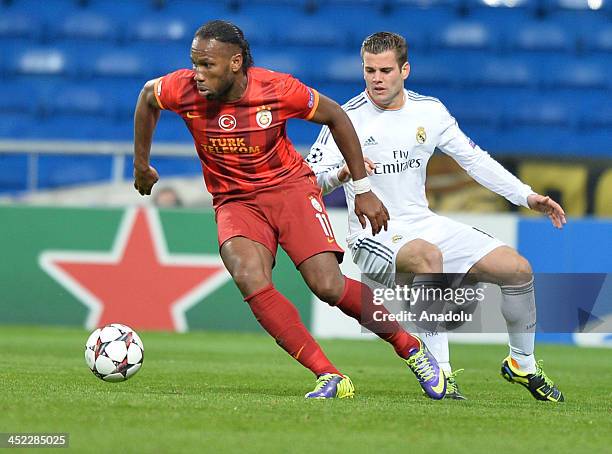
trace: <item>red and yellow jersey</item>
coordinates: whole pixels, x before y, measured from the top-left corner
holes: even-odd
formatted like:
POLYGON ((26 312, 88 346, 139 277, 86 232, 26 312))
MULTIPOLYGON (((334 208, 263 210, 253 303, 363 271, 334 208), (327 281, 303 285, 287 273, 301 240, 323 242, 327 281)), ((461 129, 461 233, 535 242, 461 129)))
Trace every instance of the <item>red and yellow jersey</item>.
POLYGON ((204 98, 198 93, 192 70, 184 69, 173 72, 156 80, 155 95, 161 108, 173 111, 182 117, 191 133, 202 165, 204 177, 208 191, 213 195, 213 203, 216 208, 229 199, 237 198, 256 190, 273 186, 293 176, 312 174, 301 155, 297 152, 286 134, 286 120, 290 118, 311 119, 317 109, 319 94, 290 75, 255 67, 249 68, 247 88, 240 99, 230 102, 221 102, 204 98))

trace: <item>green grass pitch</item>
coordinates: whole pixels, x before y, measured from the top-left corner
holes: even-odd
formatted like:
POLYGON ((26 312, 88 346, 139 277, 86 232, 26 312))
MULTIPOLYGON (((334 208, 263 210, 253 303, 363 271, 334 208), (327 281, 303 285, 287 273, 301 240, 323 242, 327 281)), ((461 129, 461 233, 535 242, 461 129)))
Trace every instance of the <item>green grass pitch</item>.
POLYGON ((554 405, 535 401, 524 388, 505 382, 499 375, 499 365, 507 350, 504 346, 451 345, 453 366, 465 368, 459 382, 469 401, 432 401, 423 397, 413 375, 383 342, 325 340, 321 344, 338 367, 352 378, 358 391, 354 400, 305 401, 302 396, 314 386, 314 377, 279 349, 266 334, 196 333, 182 334, 140 333, 146 347, 143 369, 130 381, 116 384, 102 382, 88 370, 82 354, 88 333, 78 329, 15 327, 0 327, 0 432, 69 432, 71 449, 83 452, 308 452, 312 453, 375 452, 518 452, 608 452, 612 443, 612 353, 608 350, 545 345, 537 347, 538 357, 545 360, 545 369, 566 395, 567 403, 554 405))

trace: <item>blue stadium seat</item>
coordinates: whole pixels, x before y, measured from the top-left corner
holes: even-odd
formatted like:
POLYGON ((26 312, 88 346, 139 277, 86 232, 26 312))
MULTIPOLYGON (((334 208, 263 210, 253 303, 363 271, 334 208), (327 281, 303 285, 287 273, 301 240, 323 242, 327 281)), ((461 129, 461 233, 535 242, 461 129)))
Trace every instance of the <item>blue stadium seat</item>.
POLYGON ((580 32, 580 34, 585 35, 606 25, 611 20, 604 11, 587 9, 585 10, 559 10, 551 11, 546 17, 547 20, 568 29, 572 29, 580 32))
POLYGON ((336 48, 348 45, 347 49, 358 52, 361 44, 365 37, 375 32, 385 30, 405 34, 411 41, 411 46, 420 47, 425 40, 422 33, 417 33, 424 27, 413 26, 418 20, 410 21, 411 15, 399 13, 384 14, 370 2, 361 3, 342 2, 326 4, 325 8, 321 8, 314 14, 307 15, 301 14, 296 17, 279 14, 275 20, 281 19, 278 36, 280 42, 314 46, 332 46, 336 48), (288 28, 286 24, 292 24, 288 28))
POLYGON ((54 0, 52 2, 45 2, 44 4, 39 0, 12 0, 6 10, 7 13, 21 13, 30 16, 36 20, 41 20, 45 22, 50 22, 59 20, 77 9, 79 4, 74 0, 54 0))
POLYGON ((420 7, 417 0, 413 2, 394 2, 391 12, 384 17, 387 22, 394 26, 401 26, 402 29, 407 30, 411 28, 416 28, 420 30, 427 29, 434 31, 445 27, 448 23, 456 21, 458 18, 454 10, 448 7, 439 5, 436 7, 420 7))
POLYGON ((262 17, 255 17, 237 13, 227 13, 217 19, 229 21, 238 26, 243 32, 249 44, 256 45, 260 44, 265 45, 269 45, 275 41, 275 28, 262 17))
POLYGON ((310 4, 314 6, 319 12, 327 12, 331 14, 330 12, 338 9, 339 8, 346 8, 357 9, 360 11, 372 12, 381 10, 385 5, 385 0, 310 0, 310 4))
MULTIPOLYGON (((196 28, 210 20, 218 19, 230 12, 229 6, 232 2, 227 0, 223 1, 182 0, 166 0, 160 13, 183 18, 192 22, 196 28)), ((261 14, 262 9, 258 7, 257 12, 261 14)))
POLYGON ((182 118, 174 112, 162 111, 162 113, 156 129, 155 136, 156 142, 180 142, 191 143, 193 140, 182 118))
POLYGON ((462 0, 390 0, 391 7, 398 5, 409 6, 415 8, 429 9, 436 8, 455 8, 460 6, 464 3, 462 0))
POLYGON ((138 56, 144 64, 144 73, 145 81, 154 78, 182 68, 191 68, 192 64, 190 58, 191 39, 184 42, 167 42, 162 44, 148 41, 139 41, 129 45, 119 48, 120 50, 132 53, 138 56))
POLYGON ((345 82, 321 82, 314 85, 314 88, 324 95, 332 99, 341 105, 347 102, 365 89, 364 81, 354 82, 349 83, 345 82))
POLYGON ((30 47, 19 50, 12 57, 12 61, 9 62, 9 71, 19 74, 37 76, 53 76, 72 75, 75 71, 75 63, 72 57, 65 50, 58 46, 51 46, 47 47, 30 47))
POLYGON ((585 148, 586 139, 583 134, 577 134, 573 128, 577 123, 577 113, 574 108, 557 99, 554 95, 547 97, 530 95, 523 97, 516 96, 506 100, 505 106, 506 110, 504 127, 500 131, 498 142, 501 148, 521 154, 537 154, 561 156, 578 153, 585 148))
POLYGON ((119 39, 119 24, 117 20, 113 20, 110 16, 92 11, 84 11, 78 10, 61 19, 57 22, 49 24, 51 28, 52 35, 60 39, 73 40, 90 40, 113 41, 119 39))
POLYGON ((582 60, 565 60, 558 65, 554 70, 545 72, 548 76, 544 82, 545 86, 554 88, 597 89, 604 89, 610 86, 610 73, 607 74, 602 64, 598 61, 580 59, 582 60))
POLYGON ((24 154, 0 154, 0 193, 23 191, 27 189, 28 165, 28 156, 24 154))
POLYGON ((269 1, 263 0, 257 1, 246 1, 241 4, 238 10, 240 15, 262 19, 280 35, 290 28, 293 23, 301 18, 314 16, 318 14, 312 11, 317 9, 312 7, 308 9, 307 5, 310 0, 306 0, 286 1, 282 0, 278 1, 272 0, 269 1))
POLYGON ((541 0, 542 9, 549 13, 560 12, 558 11, 574 13, 574 18, 579 18, 583 15, 580 13, 586 13, 586 14, 603 12, 603 9, 605 5, 605 0, 600 3, 587 0, 541 0))
POLYGON ((439 33, 432 36, 432 41, 435 46, 443 48, 460 49, 477 49, 481 50, 488 49, 495 49, 498 45, 499 38, 494 30, 482 22, 466 20, 468 21, 462 21, 452 22, 445 27, 441 28, 439 33))
POLYGON ((135 51, 127 49, 116 48, 104 51, 99 55, 94 58, 92 69, 92 75, 100 77, 121 77, 144 78, 147 73, 147 63, 152 60, 147 61, 141 54, 135 51))
POLYGON ((336 22, 329 15, 303 15, 290 19, 290 26, 281 28, 277 36, 279 45, 306 46, 315 46, 336 48, 340 49, 345 46, 349 38, 347 30, 347 23, 344 21, 336 22))
POLYGON ((126 140, 128 141, 133 139, 133 120, 119 122, 113 118, 102 116, 93 116, 78 114, 66 114, 51 115, 37 118, 35 122, 30 121, 28 125, 29 129, 19 136, 20 137, 44 140, 44 139, 65 140, 82 140, 91 141, 126 140))
POLYGON ((0 109, 0 137, 7 138, 23 138, 37 126, 37 121, 32 113, 18 112, 5 112, 0 109))
POLYGON ((470 15, 482 11, 497 11, 510 14, 514 11, 519 10, 534 10, 540 6, 541 0, 465 0, 464 5, 469 9, 470 15))
POLYGON ((39 39, 41 32, 41 21, 37 18, 25 12, 19 12, 3 11, 0 15, 0 39, 13 38, 18 38, 39 39))
MULTIPOLYGON (((358 52, 364 39, 375 32, 386 31, 397 33, 405 37, 410 53, 414 50, 423 51, 429 46, 430 28, 425 22, 421 23, 412 20, 413 16, 411 11, 407 17, 402 13, 393 13, 384 15, 373 12, 367 16, 367 20, 362 19, 356 23, 345 22, 343 26, 344 33, 349 39, 349 49, 358 52)), ((440 25, 444 21, 440 19, 440 25)))
POLYGON ((482 59, 481 64, 472 64, 469 70, 470 74, 469 77, 473 85, 501 87, 535 87, 538 82, 538 76, 533 67, 537 67, 537 61, 535 65, 529 64, 527 60, 519 58, 508 58, 482 59))
POLYGON ((500 125, 503 113, 502 107, 497 102, 487 102, 486 98, 480 97, 471 91, 469 97, 467 92, 454 97, 450 97, 444 102, 450 112, 457 120, 462 128, 472 127, 484 127, 494 129, 500 125))
MULTIPOLYGON (((340 55, 345 55, 345 53, 339 50, 323 49, 318 49, 314 52, 312 47, 308 46, 283 46, 285 47, 274 48, 274 51, 290 53, 291 57, 299 61, 301 68, 299 76, 302 81, 308 84, 312 84, 316 87, 320 83, 328 81, 326 74, 326 70, 333 58, 335 58, 340 55)), ((253 55, 256 66, 265 66, 265 61, 261 61, 257 58, 262 47, 256 47, 253 55)))
POLYGON ((608 53, 612 53, 612 25, 608 25, 605 27, 603 27, 597 30, 594 30, 590 33, 584 36, 584 44, 587 49, 591 51, 604 52, 608 53))
POLYGON ((330 58, 326 65, 320 68, 321 74, 327 81, 334 82, 358 82, 363 81, 363 68, 360 55, 356 53, 344 54, 338 54, 330 58))
POLYGON ((612 135, 612 105, 611 105, 603 100, 601 102, 592 104, 581 113, 580 122, 581 126, 592 128, 607 130, 608 134, 612 135))
POLYGON ((98 77, 88 81, 96 90, 104 94, 107 103, 112 110, 113 114, 121 124, 131 124, 133 121, 134 110, 140 92, 146 81, 150 77, 140 78, 118 78, 98 77))
POLYGON ((499 140, 499 128, 488 124, 484 124, 473 121, 463 121, 461 115, 464 113, 458 110, 455 114, 460 128, 473 142, 492 155, 503 154, 506 150, 500 147, 499 140))
POLYGON ((470 10, 466 20, 478 21, 487 24, 487 26, 496 31, 499 37, 498 44, 500 50, 506 51, 508 46, 506 37, 514 34, 523 24, 532 22, 535 18, 535 4, 538 0, 529 0, 514 7, 505 7, 499 0, 499 6, 493 7, 487 6, 483 0, 467 0, 470 10))
POLYGON ((34 115, 41 111, 41 104, 39 93, 34 89, 40 86, 34 86, 27 81, 19 80, 12 81, 6 81, 0 84, 0 112, 5 113, 19 114, 20 113, 34 115))
POLYGON ((114 106, 108 102, 108 97, 94 85, 76 84, 67 84, 59 87, 52 97, 46 98, 45 113, 49 115, 70 115, 93 116, 112 116, 114 106))
POLYGON ((569 107, 552 97, 546 97, 535 95, 529 95, 522 97, 517 96, 504 100, 504 123, 500 133, 499 144, 506 149, 521 153, 533 153, 537 152, 550 153, 557 149, 561 155, 562 147, 568 147, 574 134, 571 128, 573 119, 569 107))
POLYGON ((265 46, 261 48, 252 48, 251 50, 256 66, 262 67, 276 71, 291 74, 301 79, 307 79, 311 76, 312 66, 308 61, 301 60, 294 52, 291 52, 287 49, 283 51, 270 50, 265 46))
POLYGON ((531 98, 508 100, 512 107, 507 112, 507 119, 510 124, 521 126, 531 126, 535 125, 542 126, 552 126, 567 127, 571 125, 572 120, 568 106, 563 103, 550 98, 530 97, 531 98))
POLYGON ((531 22, 520 25, 517 30, 511 30, 507 33, 506 38, 510 48, 518 50, 531 51, 545 51, 552 52, 556 51, 569 52, 575 49, 576 45, 576 38, 574 32, 551 22, 542 21, 540 22, 531 22))
MULTIPOLYGON (((155 156, 154 152, 151 158, 151 162, 158 172, 163 178, 172 177, 179 177, 183 176, 187 177, 200 176, 202 173, 202 169, 201 164, 197 156, 197 153, 194 146, 193 152, 193 156, 189 157, 180 157, 176 158, 155 156)), ((133 179, 133 162, 131 156, 125 159, 125 165, 124 178, 129 181, 133 179)))
POLYGON ((414 87, 418 91, 418 87, 439 86, 448 86, 453 84, 456 79, 448 60, 443 57, 437 57, 423 56, 423 54, 414 54, 409 53, 409 60, 411 67, 410 73, 407 82, 407 86, 414 87))
POLYGON ((37 186, 41 189, 49 189, 79 184, 90 183, 97 181, 107 181, 110 179, 112 170, 112 158, 109 156, 82 156, 66 155, 62 156, 48 155, 40 155, 38 159, 39 178, 37 186))
POLYGON ((414 50, 420 52, 428 50, 440 31, 450 23, 458 20, 450 8, 420 8, 409 5, 401 4, 393 7, 392 11, 385 15, 371 15, 366 20, 362 20, 355 27, 354 33, 357 38, 354 41, 354 45, 360 45, 365 37, 375 32, 382 31, 388 31, 398 33, 406 38, 410 52, 414 50))
POLYGON ((428 53, 409 53, 409 61, 411 65, 411 73, 409 76, 409 84, 411 83, 429 87, 444 87, 445 85, 449 87, 468 86, 472 84, 471 80, 473 70, 482 64, 488 58, 486 52, 476 51, 467 51, 464 49, 441 49, 436 51, 428 53), (421 61, 423 64, 421 69, 421 61))
POLYGON ((97 0, 88 0, 87 9, 99 13, 106 14, 119 19, 129 25, 134 20, 144 16, 154 11, 155 2, 151 0, 127 0, 119 1, 97 0))
POLYGON ((134 19, 127 31, 127 38, 145 41, 149 41, 164 42, 168 41, 173 42, 185 42, 189 45, 191 42, 193 34, 195 30, 190 21, 188 21, 178 16, 156 15, 150 15, 145 17, 134 19))
POLYGON ((609 101, 600 97, 597 101, 592 103, 581 111, 579 126, 576 135, 584 139, 586 143, 584 147, 585 153, 591 156, 600 156, 609 158, 611 154, 610 151, 610 137, 612 137, 612 107, 609 101))
POLYGON ((453 88, 429 90, 420 94, 433 96, 439 99, 456 119, 461 122, 465 121, 470 122, 472 118, 488 116, 492 118, 484 120, 487 123, 496 124, 500 121, 503 114, 503 107, 496 97, 493 97, 488 94, 482 94, 479 88, 464 88, 457 87, 453 88), (467 111, 473 108, 475 112, 472 114, 467 111))
POLYGON ((297 147, 306 150, 314 143, 320 131, 321 126, 314 123, 298 119, 290 119, 287 123, 287 134, 292 143, 297 147))

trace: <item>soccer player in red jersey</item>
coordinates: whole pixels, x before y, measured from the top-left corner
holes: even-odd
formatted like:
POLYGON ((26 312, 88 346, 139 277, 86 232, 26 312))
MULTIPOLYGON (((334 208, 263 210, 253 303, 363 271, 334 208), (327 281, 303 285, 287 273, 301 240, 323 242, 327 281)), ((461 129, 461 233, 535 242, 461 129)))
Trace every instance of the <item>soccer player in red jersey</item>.
POLYGON ((304 326, 294 305, 274 288, 271 278, 278 243, 287 252, 311 290, 322 300, 336 307, 391 344, 415 374, 426 393, 435 400, 442 398, 446 390, 446 381, 433 357, 420 340, 403 330, 397 322, 375 319, 374 312, 385 313, 384 306, 374 306, 372 292, 367 286, 343 276, 337 263, 342 260, 343 251, 337 244, 313 173, 286 136, 286 119, 299 118, 327 125, 344 156, 356 184, 355 210, 364 229, 367 217, 374 235, 387 226, 388 214, 386 208, 370 190, 358 138, 348 117, 338 104, 289 75, 254 67, 248 43, 239 27, 224 21, 212 21, 197 29, 191 47, 192 69, 182 69, 146 83, 139 97, 135 113, 134 166, 135 188, 143 195, 149 195, 159 176, 149 162, 151 142, 161 109, 172 110, 182 117, 191 133, 202 165, 205 182, 213 198, 222 260, 258 321, 280 346, 318 377, 316 387, 306 398, 353 397, 353 383, 332 364, 304 326))

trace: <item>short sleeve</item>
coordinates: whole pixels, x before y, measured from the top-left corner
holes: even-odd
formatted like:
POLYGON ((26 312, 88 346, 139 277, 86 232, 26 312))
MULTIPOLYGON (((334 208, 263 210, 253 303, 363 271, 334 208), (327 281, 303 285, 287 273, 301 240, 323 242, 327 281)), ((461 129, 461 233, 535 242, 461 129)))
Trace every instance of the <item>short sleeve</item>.
POLYGON ((177 111, 179 106, 179 97, 182 71, 175 71, 157 79, 156 80, 154 86, 154 93, 159 106, 166 110, 177 111))
POLYGON ((307 120, 311 119, 314 115, 318 106, 319 99, 319 95, 317 91, 307 86, 292 76, 288 76, 285 80, 283 86, 280 91, 280 119, 285 120, 291 118, 298 118, 307 120))

